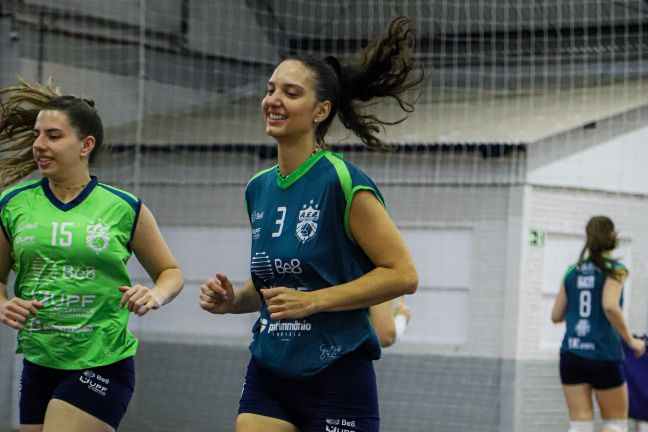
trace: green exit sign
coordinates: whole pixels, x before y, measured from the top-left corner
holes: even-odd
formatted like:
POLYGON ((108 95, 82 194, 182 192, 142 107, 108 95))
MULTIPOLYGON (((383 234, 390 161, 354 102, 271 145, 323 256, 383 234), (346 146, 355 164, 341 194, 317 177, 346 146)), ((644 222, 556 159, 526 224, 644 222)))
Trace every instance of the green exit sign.
POLYGON ((530 232, 530 243, 531 245, 540 247, 544 246, 545 240, 545 233, 544 231, 532 229, 530 232))

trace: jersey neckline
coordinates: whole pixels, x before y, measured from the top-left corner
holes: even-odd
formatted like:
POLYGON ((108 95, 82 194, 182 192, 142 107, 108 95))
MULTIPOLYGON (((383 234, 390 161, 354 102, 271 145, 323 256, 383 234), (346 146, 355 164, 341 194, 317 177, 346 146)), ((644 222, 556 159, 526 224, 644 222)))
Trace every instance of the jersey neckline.
POLYGON ((48 177, 43 177, 41 181, 41 185, 47 198, 54 206, 63 211, 71 210, 83 202, 98 184, 98 180, 96 176, 91 176, 91 180, 84 188, 78 196, 68 203, 64 203, 56 197, 50 187, 48 177))
POLYGON ((278 163, 274 169, 278 186, 283 190, 287 189, 307 173, 320 159, 329 154, 342 158, 341 154, 331 152, 330 150, 323 150, 313 154, 295 170, 285 177, 280 174, 278 163))

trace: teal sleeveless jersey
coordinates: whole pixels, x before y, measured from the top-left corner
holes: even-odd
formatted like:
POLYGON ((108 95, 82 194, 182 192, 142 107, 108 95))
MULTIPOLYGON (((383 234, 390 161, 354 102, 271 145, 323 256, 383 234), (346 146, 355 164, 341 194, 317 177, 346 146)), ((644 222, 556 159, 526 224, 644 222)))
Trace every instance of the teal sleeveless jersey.
POLYGON ((14 290, 15 296, 27 300, 37 300, 44 305, 18 334, 18 353, 22 352, 27 360, 39 365, 61 369, 80 369, 110 364, 135 354, 137 342, 127 327, 129 311, 118 306, 122 295, 117 287, 131 285, 126 264, 131 254, 129 243, 133 235, 142 201, 128 193, 100 183, 93 176, 91 181, 74 201, 64 204, 55 197, 46 178, 19 184, 0 194, 0 219, 4 233, 11 245, 14 272, 16 276, 14 290))
MULTIPOLYGON (((382 203, 382 197, 373 182, 357 168, 330 151, 323 151, 311 156, 304 164, 285 178, 281 177, 276 166, 257 174, 246 187, 246 205, 252 228, 251 273, 255 289, 284 286, 298 290, 313 291, 353 281, 373 269, 374 265, 353 239, 349 227, 349 210, 354 194, 363 189, 372 191, 382 203)), ((372 359, 380 358, 380 347, 373 328, 369 323, 367 309, 320 313, 298 320, 271 320, 267 308, 263 300, 260 316, 253 328, 253 338, 250 349, 255 359, 265 367, 285 376, 304 376, 316 373, 347 353, 360 349, 365 350, 372 359)))
MULTIPOLYGON (((592 360, 615 361, 623 359, 623 352, 619 334, 606 317, 603 307, 603 288, 607 276, 590 261, 585 261, 581 266, 573 265, 567 270, 563 281, 568 301, 565 316, 566 330, 560 351, 569 351, 584 358, 592 360)), ((618 270, 627 270, 625 266, 618 261, 607 260, 608 265, 612 268, 618 270)))

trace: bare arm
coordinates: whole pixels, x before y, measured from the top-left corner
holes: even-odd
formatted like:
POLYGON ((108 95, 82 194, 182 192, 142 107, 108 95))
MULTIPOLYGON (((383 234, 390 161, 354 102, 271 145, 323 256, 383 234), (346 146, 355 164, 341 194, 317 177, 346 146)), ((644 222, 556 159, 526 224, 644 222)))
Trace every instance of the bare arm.
POLYGON ((611 277, 607 277, 603 289, 603 307, 605 315, 613 326, 619 333, 623 339, 627 344, 632 340, 632 336, 627 327, 625 321, 620 304, 620 300, 624 278, 617 280, 611 277))
POLYGON ((201 287, 201 291, 199 303, 202 309, 215 314, 224 314, 229 313, 240 314, 260 311, 261 303, 258 293, 256 291, 251 279, 247 280, 240 289, 234 291, 233 287, 227 276, 220 273, 216 273, 216 278, 207 280, 201 287))
POLYGON ((132 287, 121 287, 120 289, 124 294, 120 305, 128 304, 128 308, 139 315, 143 315, 152 309, 156 309, 172 300, 181 290, 184 284, 183 276, 178 264, 163 237, 152 213, 146 206, 142 205, 136 228, 131 243, 131 247, 137 258, 154 282, 154 286, 151 290, 138 284, 132 287))
POLYGON ((637 357, 644 354, 646 347, 644 341, 640 339, 634 338, 628 329, 624 318, 620 304, 620 300, 623 286, 627 273, 623 272, 617 278, 611 277, 607 277, 603 288, 603 307, 605 315, 612 325, 618 332, 622 338, 634 352, 637 357))
POLYGON ((564 321, 567 305, 567 298, 564 283, 561 283, 560 289, 554 303, 551 315, 551 319, 553 323, 559 323, 564 321))
POLYGON ((396 331, 393 311, 392 308, 392 302, 390 299, 389 301, 376 305, 371 306, 370 311, 371 322, 377 334, 381 347, 387 347, 393 345, 396 340, 396 331))
POLYGON ((37 309, 42 307, 42 304, 34 300, 30 301, 15 297, 9 300, 7 290, 7 282, 12 263, 11 254, 11 246, 3 233, 0 233, 0 322, 16 330, 22 330, 28 318, 37 314, 37 309))
POLYGON ((350 228, 355 239, 376 267, 371 271, 356 280, 332 287, 311 292, 301 292, 282 287, 261 290, 270 312, 272 319, 299 318, 320 312, 329 312, 351 310, 365 308, 407 294, 415 293, 418 283, 418 277, 413 259, 398 230, 386 211, 371 191, 360 191, 354 197, 350 212, 350 228))

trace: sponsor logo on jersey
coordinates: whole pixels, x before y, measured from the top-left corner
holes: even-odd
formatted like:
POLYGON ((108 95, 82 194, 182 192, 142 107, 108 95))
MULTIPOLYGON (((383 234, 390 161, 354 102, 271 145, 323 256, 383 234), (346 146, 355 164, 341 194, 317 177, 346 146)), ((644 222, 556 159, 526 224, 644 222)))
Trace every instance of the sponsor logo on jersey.
POLYGON ((280 259, 274 259, 275 269, 278 274, 301 274, 302 272, 301 263, 299 259, 293 258, 294 259, 284 261, 280 259))
POLYGON ((90 266, 84 267, 78 267, 71 265, 61 265, 61 272, 64 279, 77 280, 91 280, 95 279, 96 275, 96 271, 94 267, 90 266))
POLYGON ((88 333, 93 331, 94 326, 90 325, 77 326, 69 325, 63 325, 45 324, 41 321, 35 318, 31 318, 25 329, 31 333, 35 333, 43 331, 48 332, 67 333, 71 334, 76 333, 88 333))
POLYGON ((110 241, 110 226, 104 225, 101 221, 95 222, 97 223, 92 222, 86 226, 86 242, 89 248, 98 254, 104 252, 108 248, 110 241))
POLYGON ((351 428, 355 428, 355 420, 340 419, 336 419, 326 418, 326 423, 325 428, 326 432, 355 432, 355 429, 349 429, 351 428))
POLYGON ((305 243, 314 237, 317 231, 318 226, 317 222, 320 216, 319 204, 312 205, 315 201, 311 200, 308 205, 304 203, 302 211, 301 209, 298 217, 299 221, 296 227, 296 235, 301 243, 305 243))
POLYGON ((46 290, 38 290, 33 289, 31 293, 31 297, 44 305, 55 305, 69 307, 80 307, 84 308, 91 307, 96 299, 96 294, 85 294, 81 295, 71 294, 56 294, 46 290))
POLYGON ((568 347, 571 349, 588 350, 594 351, 596 348, 593 342, 583 342, 578 338, 574 337, 570 337, 569 339, 568 337, 568 347))
POLYGON ((298 321, 286 322, 281 321, 274 323, 270 323, 268 326, 268 333, 278 332, 293 332, 310 331, 312 327, 310 323, 306 321, 298 321))
POLYGON ((595 276, 593 275, 579 275, 577 279, 577 288, 580 289, 590 289, 594 288, 595 282, 595 276))
POLYGON ((25 236, 16 236, 14 242, 16 245, 25 244, 29 244, 34 243, 36 239, 36 235, 27 235, 25 236))
POLYGON ((257 228, 253 228, 252 231, 252 238, 255 240, 259 239, 261 236, 261 228, 259 227, 257 228))
POLYGON ((261 252, 256 252, 251 261, 251 273, 259 278, 265 282, 273 278, 274 278, 274 274, 270 257, 269 257, 265 251, 261 252))
POLYGON ((283 321, 281 320, 273 322, 263 318, 260 320, 261 324, 260 333, 266 332, 269 335, 276 337, 290 337, 301 336, 302 333, 310 332, 312 329, 311 323, 305 320, 283 321))
POLYGON ((20 232, 26 230, 32 230, 38 228, 38 224, 34 223, 26 222, 24 222, 17 226, 16 232, 20 232))
POLYGON ((251 223, 254 223, 255 221, 263 219, 264 215, 264 212, 261 212, 253 211, 251 215, 251 223))

